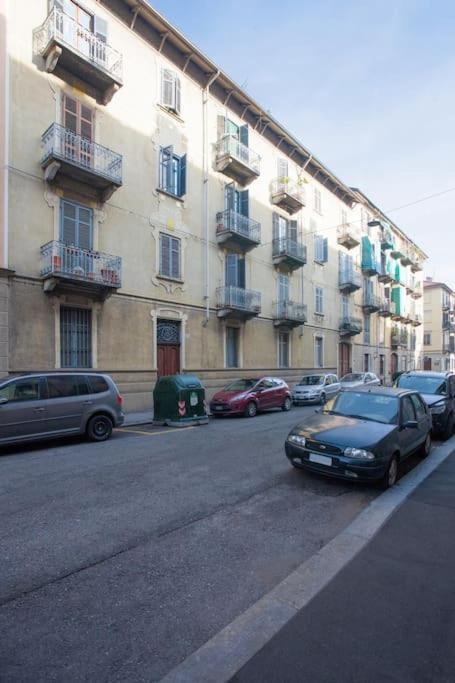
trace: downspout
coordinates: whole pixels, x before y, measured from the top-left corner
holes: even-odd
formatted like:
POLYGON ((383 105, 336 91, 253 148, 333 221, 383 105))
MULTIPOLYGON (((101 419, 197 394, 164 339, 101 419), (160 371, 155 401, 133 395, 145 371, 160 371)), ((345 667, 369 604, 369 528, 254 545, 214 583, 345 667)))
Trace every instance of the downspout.
POLYGON ((203 136, 203 220, 206 246, 205 261, 205 293, 204 297, 206 306, 206 318, 203 325, 207 326, 210 316, 210 262, 209 245, 210 241, 209 218, 209 148, 208 125, 208 104, 209 90, 211 86, 220 74, 219 70, 210 77, 202 92, 202 114, 203 136))
POLYGON ((9 265, 8 254, 9 246, 8 242, 9 206, 9 132, 10 110, 10 95, 9 91, 10 85, 10 75, 8 45, 8 34, 7 30, 8 12, 8 0, 4 0, 0 5, 3 10, 4 22, 4 26, 2 29, 4 33, 4 91, 3 95, 4 101, 4 124, 2 133, 4 146, 3 155, 3 199, 4 203, 2 221, 2 233, 1 237, 2 241, 3 257, 2 265, 6 270, 9 265))

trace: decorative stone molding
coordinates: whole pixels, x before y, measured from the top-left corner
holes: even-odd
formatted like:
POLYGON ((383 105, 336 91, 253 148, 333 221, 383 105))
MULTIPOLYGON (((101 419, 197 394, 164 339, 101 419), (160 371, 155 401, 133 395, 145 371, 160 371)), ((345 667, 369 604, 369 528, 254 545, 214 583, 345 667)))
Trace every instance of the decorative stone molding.
POLYGON ((185 269, 187 242, 189 237, 188 231, 181 229, 175 228, 175 222, 181 224, 181 216, 174 217, 169 214, 166 225, 158 218, 154 217, 150 217, 149 221, 152 229, 151 234, 155 242, 155 271, 156 275, 152 275, 151 280, 154 285, 158 288, 162 287, 167 293, 172 295, 179 290, 183 292, 187 290, 187 286, 184 281, 185 279, 185 269), (181 274, 181 280, 175 280, 159 277, 160 259, 160 247, 159 240, 160 232, 176 238, 180 239, 181 245, 181 274))
POLYGON ((166 319, 180 322, 181 326, 180 362, 181 371, 185 369, 186 355, 186 329, 188 317, 187 315, 178 309, 169 306, 167 307, 160 307, 150 311, 153 327, 152 335, 153 343, 152 345, 153 351, 152 370, 157 371, 157 319, 166 319))

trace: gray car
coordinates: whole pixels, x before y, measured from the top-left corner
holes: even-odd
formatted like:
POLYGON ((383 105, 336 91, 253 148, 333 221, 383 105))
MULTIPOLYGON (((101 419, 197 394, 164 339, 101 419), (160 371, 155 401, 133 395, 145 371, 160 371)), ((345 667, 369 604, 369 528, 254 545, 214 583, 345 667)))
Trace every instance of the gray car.
POLYGON ((381 385, 381 381, 377 375, 373 373, 369 372, 365 372, 361 373, 350 373, 344 376, 341 380, 341 390, 347 389, 358 388, 362 386, 377 386, 381 385))
POLYGON ((36 373, 7 379, 0 384, 0 444, 9 444, 70 435, 85 434, 91 441, 104 441, 110 437, 114 426, 120 426, 124 420, 122 405, 123 400, 113 380, 107 375, 76 372, 36 373))
POLYGON ((314 374, 304 376, 294 388, 292 394, 292 398, 294 405, 301 405, 311 403, 325 404, 326 401, 334 397, 340 390, 340 384, 337 376, 329 373, 312 373, 314 374))

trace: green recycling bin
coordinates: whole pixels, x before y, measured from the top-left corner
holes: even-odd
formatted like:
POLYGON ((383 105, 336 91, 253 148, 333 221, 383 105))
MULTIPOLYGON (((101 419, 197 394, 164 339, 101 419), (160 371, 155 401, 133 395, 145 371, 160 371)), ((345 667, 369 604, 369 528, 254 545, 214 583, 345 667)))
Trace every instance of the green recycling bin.
POLYGON ((153 392, 154 402, 154 424, 182 427, 197 424, 208 424, 208 419, 205 400, 205 390, 199 379, 193 375, 176 375, 164 376, 158 379, 153 392))

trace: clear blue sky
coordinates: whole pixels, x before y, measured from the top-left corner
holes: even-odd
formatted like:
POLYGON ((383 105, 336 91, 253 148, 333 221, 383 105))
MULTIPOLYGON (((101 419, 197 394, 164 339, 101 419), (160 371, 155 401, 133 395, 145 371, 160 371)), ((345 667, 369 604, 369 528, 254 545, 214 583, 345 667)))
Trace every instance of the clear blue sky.
MULTIPOLYGON (((386 211, 455 186, 455 2, 451 0, 343 0, 278 0, 225 0, 219 3, 212 0, 152 0, 151 4, 287 127, 347 184, 360 187, 377 204, 386 211)), ((426 274, 445 281, 455 289, 455 191, 399 211, 390 211, 391 218, 426 250, 431 258, 426 274)))

